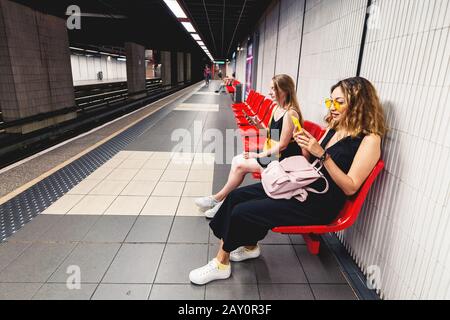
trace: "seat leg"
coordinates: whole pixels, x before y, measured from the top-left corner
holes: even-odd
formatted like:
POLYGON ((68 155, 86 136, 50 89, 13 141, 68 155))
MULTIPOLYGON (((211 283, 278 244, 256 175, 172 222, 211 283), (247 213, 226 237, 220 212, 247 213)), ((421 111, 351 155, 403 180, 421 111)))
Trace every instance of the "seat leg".
POLYGON ((304 234, 302 235, 307 246, 308 251, 313 255, 318 255, 320 250, 320 239, 319 235, 315 234, 304 234))

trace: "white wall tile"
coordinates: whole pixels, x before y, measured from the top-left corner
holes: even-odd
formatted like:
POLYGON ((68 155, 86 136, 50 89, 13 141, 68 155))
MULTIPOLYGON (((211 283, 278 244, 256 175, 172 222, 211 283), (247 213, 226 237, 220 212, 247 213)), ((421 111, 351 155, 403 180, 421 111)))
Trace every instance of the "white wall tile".
MULTIPOLYGON (((448 205, 450 194, 450 114, 448 110, 450 95, 450 0, 375 0, 366 39, 361 74, 376 85, 390 130, 383 142, 383 158, 386 164, 385 170, 375 184, 355 225, 338 235, 363 271, 371 264, 383 266, 381 296, 386 299, 435 299, 449 296, 449 276, 442 276, 443 271, 450 269, 450 222, 448 205)), ((356 75, 367 2, 359 0, 306 0, 306 11, 302 22, 303 1, 286 0, 274 1, 259 22, 258 29, 260 40, 258 49, 257 90, 263 93, 267 82, 274 72, 295 75, 298 69, 298 96, 306 119, 321 123, 327 111, 323 105, 323 99, 329 95, 330 87, 339 80, 356 75), (295 60, 301 39, 302 43, 300 64, 295 60), (300 33, 299 27, 303 21, 305 25, 300 33), (277 49, 276 57, 269 54, 277 49)))

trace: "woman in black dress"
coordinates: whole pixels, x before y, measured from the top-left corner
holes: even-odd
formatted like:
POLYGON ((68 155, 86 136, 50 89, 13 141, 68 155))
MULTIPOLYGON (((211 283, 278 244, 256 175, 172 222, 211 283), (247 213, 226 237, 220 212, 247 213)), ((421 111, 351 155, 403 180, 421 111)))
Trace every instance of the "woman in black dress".
MULTIPOLYGON (((260 183, 233 191, 228 196, 212 221, 210 226, 217 238, 221 239, 221 245, 216 257, 205 266, 194 270, 189 275, 191 282, 201 285, 217 279, 227 279, 231 274, 230 261, 236 262, 258 257, 261 251, 257 243, 264 238, 269 230, 275 227, 282 226, 327 224, 333 221, 343 206, 347 197, 356 193, 375 166, 381 156, 381 139, 386 131, 383 112, 375 89, 369 81, 363 78, 357 77, 340 81, 331 89, 331 98, 326 100, 326 104, 330 111, 326 119, 328 125, 326 133, 320 142, 305 130, 294 135, 295 140, 302 149, 311 162, 319 157, 324 161, 322 171, 329 183, 329 191, 324 194, 310 194, 304 203, 295 199, 285 200, 275 200, 268 197, 260 183)), ((324 187, 322 178, 311 185, 319 191, 324 187)))
POLYGON ((276 106, 273 110, 268 128, 263 128, 270 132, 271 141, 273 142, 266 150, 255 153, 251 152, 234 157, 227 183, 219 192, 214 195, 195 199, 196 205, 205 212, 206 218, 213 218, 229 193, 239 187, 247 173, 261 172, 272 160, 285 158, 296 155, 301 155, 301 149, 293 138, 293 133, 295 129, 292 119, 295 116, 303 126, 303 120, 300 109, 295 88, 295 83, 291 77, 287 75, 277 75, 271 80, 270 96, 272 100, 276 102, 276 106))

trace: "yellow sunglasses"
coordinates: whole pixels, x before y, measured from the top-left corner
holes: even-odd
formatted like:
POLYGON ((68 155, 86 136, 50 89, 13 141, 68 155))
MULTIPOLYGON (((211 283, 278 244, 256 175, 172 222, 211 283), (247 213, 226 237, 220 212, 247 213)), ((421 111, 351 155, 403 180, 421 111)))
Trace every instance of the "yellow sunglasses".
POLYGON ((342 107, 343 104, 335 100, 333 100, 328 98, 325 100, 325 104, 328 109, 330 109, 333 104, 334 106, 338 112, 339 111, 340 111, 342 107))

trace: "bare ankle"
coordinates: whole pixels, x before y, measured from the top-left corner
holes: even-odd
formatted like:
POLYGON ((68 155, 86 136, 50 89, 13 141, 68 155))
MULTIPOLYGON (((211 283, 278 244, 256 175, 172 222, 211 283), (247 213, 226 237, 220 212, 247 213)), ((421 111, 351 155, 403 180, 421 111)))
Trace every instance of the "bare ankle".
POLYGON ((230 264, 229 254, 228 254, 224 252, 219 252, 216 257, 217 261, 221 263, 221 264, 228 265, 230 264))

